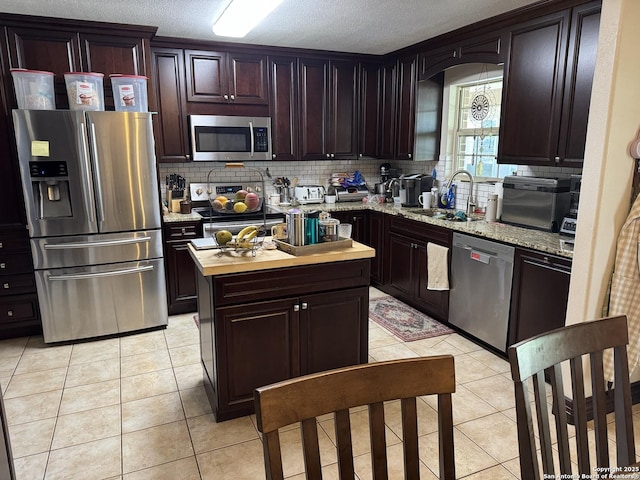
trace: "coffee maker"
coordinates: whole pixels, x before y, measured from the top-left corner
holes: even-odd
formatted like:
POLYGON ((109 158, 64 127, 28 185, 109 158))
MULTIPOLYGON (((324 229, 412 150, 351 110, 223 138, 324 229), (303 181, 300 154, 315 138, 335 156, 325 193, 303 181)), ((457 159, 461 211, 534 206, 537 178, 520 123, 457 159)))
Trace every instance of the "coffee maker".
POLYGON ((400 198, 402 206, 409 207, 420 207, 419 198, 422 192, 429 192, 433 185, 433 179, 431 175, 417 174, 411 174, 413 175, 402 176, 400 179, 400 198))
POLYGON ((559 233, 564 235, 575 236, 577 225, 577 218, 579 201, 581 182, 581 175, 571 175, 570 184, 570 204, 568 213, 565 215, 560 228, 559 233))

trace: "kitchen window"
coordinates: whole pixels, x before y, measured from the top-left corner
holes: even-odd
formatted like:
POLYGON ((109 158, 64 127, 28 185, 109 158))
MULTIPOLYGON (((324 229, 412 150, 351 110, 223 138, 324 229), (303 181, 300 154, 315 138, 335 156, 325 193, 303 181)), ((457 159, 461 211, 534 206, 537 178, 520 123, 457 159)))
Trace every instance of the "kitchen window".
POLYGON ((502 92, 502 68, 494 65, 475 64, 451 69, 447 73, 445 81, 445 105, 443 119, 447 118, 446 161, 447 176, 457 169, 467 169, 477 180, 488 180, 502 178, 518 170, 516 165, 498 164, 496 159, 498 146, 502 92))

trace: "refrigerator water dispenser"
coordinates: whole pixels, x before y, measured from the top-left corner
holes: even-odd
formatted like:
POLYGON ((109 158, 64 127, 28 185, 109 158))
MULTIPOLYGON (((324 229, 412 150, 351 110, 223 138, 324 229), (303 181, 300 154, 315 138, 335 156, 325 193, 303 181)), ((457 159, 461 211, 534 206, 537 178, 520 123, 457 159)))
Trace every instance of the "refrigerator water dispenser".
POLYGON ((29 162, 32 191, 34 203, 37 207, 38 215, 41 219, 49 218, 72 217, 72 211, 71 200, 69 192, 69 183, 67 165, 65 161, 39 161, 37 162, 29 162))

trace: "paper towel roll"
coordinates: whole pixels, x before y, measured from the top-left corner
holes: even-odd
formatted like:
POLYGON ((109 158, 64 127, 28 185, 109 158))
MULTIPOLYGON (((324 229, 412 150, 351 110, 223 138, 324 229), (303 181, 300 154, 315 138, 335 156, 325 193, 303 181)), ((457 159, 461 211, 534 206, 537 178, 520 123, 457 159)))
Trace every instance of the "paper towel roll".
POLYGON ((487 203, 485 220, 488 222, 495 222, 497 218, 498 195, 494 193, 493 194, 489 194, 487 203))
POLYGON ((503 184, 502 182, 498 182, 494 184, 494 193, 498 195, 497 204, 496 218, 498 221, 501 217, 503 200, 503 184))

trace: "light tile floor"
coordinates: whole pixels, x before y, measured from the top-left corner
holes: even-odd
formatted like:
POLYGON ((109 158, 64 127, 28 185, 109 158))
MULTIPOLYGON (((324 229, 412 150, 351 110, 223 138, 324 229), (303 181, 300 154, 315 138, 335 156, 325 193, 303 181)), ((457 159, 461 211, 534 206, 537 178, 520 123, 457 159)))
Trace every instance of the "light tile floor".
MULTIPOLYGON (((170 317, 167 330, 62 346, 45 346, 40 336, 0 341, 0 376, 18 480, 53 479, 190 480, 256 480, 264 478, 262 447, 254 415, 216 424, 204 391, 199 356, 198 331, 191 314, 170 317)), ((370 322, 369 353, 371 361, 450 353, 455 356, 457 389, 453 400, 457 477, 472 480, 503 480, 519 478, 519 471, 514 402, 508 362, 457 334, 405 343, 375 324, 370 322)), ((363 440, 367 438, 366 411, 354 412, 354 448, 357 456, 355 463, 359 480, 371 478, 368 448, 363 440)), ((420 444, 424 480, 436 480, 438 471, 436 425, 424 422, 420 444)), ((303 479, 303 458, 295 448, 299 441, 298 429, 291 428, 282 435, 285 475, 294 480, 303 479)), ((387 439, 392 456, 392 478, 402 478, 401 454, 398 405, 389 404, 387 416, 387 439)), ((331 420, 320 422, 320 443, 328 478, 337 478, 331 420)), ((419 405, 421 419, 435 419, 436 399, 426 398, 419 405)), ((372 288, 371 298, 382 293, 372 288)))

